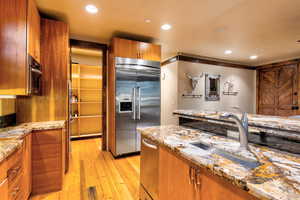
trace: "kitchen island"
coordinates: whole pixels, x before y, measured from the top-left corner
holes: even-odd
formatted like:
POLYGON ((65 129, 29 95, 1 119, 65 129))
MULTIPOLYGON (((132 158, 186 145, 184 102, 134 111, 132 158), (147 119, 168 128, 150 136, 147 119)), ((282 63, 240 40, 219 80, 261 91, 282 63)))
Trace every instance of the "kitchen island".
POLYGON ((163 126, 144 128, 139 130, 143 137, 155 143, 159 146, 159 180, 158 193, 159 199, 176 199, 213 199, 265 199, 296 200, 300 199, 300 157, 297 155, 253 144, 249 145, 251 151, 247 152, 240 151, 238 141, 214 134, 199 130, 178 126, 171 125, 169 126, 163 126), (243 165, 230 158, 237 156, 253 163, 259 163, 257 166, 243 165), (205 148, 205 145, 213 148, 233 156, 229 157, 224 154, 220 154, 205 148), (193 145, 200 141, 204 147, 193 145), (178 188, 174 188, 177 184, 178 188))

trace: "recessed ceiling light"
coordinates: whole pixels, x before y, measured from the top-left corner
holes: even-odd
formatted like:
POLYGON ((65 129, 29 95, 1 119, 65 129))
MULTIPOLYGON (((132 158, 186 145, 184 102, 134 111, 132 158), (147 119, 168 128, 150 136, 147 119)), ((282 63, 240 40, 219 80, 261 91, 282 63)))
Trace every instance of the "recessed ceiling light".
POLYGON ((225 50, 224 54, 228 55, 231 54, 232 54, 232 50, 225 50))
POLYGON ((253 55, 249 57, 251 60, 254 60, 258 58, 258 56, 257 55, 253 55))
POLYGON ((169 24, 165 24, 161 26, 161 29, 165 30, 169 30, 173 27, 169 24))
POLYGON ((96 6, 89 4, 91 5, 88 5, 85 7, 86 11, 92 14, 96 14, 98 12, 98 8, 96 6))
POLYGON ((152 21, 149 19, 145 19, 146 24, 147 23, 150 23, 152 21))

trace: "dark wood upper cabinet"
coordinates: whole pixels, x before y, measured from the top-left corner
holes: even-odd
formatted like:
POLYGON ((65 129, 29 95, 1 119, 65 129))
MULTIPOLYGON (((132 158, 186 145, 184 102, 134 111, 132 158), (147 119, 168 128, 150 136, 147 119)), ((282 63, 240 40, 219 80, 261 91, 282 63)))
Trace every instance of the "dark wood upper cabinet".
POLYGON ((297 64, 290 64, 286 65, 258 70, 258 91, 258 113, 267 115, 290 116, 299 114, 298 99, 298 68, 297 64))
POLYGON ((36 5, 34 0, 28 0, 28 11, 27 30, 27 44, 28 54, 29 54, 36 60, 40 63, 40 27, 41 21, 40 17, 39 12, 36 5))
POLYGON ((29 74, 27 62, 27 55, 29 54, 39 62, 40 60, 40 17, 34 0, 0 0, 0 32, 1 30, 0 39, 0 95, 28 95, 28 76, 29 74))
POLYGON ((119 38, 113 38, 112 45, 112 49, 111 49, 114 55, 114 57, 121 57, 128 58, 141 59, 155 61, 159 61, 160 63, 161 57, 161 49, 160 45, 156 45, 156 44, 142 42, 130 40, 119 38))

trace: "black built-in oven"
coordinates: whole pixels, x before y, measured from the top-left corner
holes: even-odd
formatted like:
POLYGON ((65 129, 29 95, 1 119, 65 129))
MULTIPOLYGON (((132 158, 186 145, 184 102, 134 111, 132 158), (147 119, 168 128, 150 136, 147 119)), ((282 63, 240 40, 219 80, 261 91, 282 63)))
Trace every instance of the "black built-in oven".
POLYGON ((32 56, 28 55, 28 63, 29 71, 28 88, 28 93, 31 95, 42 95, 42 68, 41 66, 32 56))

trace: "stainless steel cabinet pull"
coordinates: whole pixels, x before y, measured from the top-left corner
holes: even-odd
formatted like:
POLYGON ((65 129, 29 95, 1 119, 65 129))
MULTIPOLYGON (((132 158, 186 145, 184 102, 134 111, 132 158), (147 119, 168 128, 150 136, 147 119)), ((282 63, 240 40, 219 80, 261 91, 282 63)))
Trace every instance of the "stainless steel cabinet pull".
POLYGON ((144 145, 148 147, 153 149, 157 149, 158 147, 156 145, 148 143, 146 139, 143 139, 142 142, 144 145))
POLYGON ((138 87, 138 115, 137 117, 140 121, 141 117, 141 89, 142 88, 138 87))
POLYGON ((136 88, 132 88, 132 95, 133 93, 132 98, 133 112, 133 120, 136 120, 136 88))

